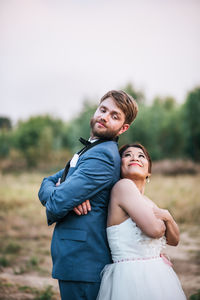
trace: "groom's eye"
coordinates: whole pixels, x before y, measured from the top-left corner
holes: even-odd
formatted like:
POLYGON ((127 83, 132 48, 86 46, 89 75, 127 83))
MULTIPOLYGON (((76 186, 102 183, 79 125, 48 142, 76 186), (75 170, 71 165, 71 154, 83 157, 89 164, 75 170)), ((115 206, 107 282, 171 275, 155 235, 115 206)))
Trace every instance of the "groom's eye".
POLYGON ((102 113, 106 112, 105 108, 100 108, 100 110, 102 113))
POLYGON ((111 117, 116 120, 118 119, 118 116, 115 114, 111 117))

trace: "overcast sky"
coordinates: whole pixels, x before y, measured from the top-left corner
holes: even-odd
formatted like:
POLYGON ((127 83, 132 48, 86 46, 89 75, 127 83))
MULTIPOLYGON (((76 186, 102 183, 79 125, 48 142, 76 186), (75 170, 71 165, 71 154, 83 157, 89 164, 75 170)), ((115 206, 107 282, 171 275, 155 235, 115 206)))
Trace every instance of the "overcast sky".
POLYGON ((152 100, 156 95, 165 96, 170 95, 176 98, 178 102, 183 102, 188 91, 200 84, 200 0, 192 0, 88 0, 0 0, 0 115, 7 116, 14 121, 27 118, 32 115, 48 113, 67 120, 73 117, 82 107, 83 100, 87 98, 97 100, 110 89, 118 89, 125 86, 129 82, 133 83, 136 89, 143 89, 148 101, 152 100))

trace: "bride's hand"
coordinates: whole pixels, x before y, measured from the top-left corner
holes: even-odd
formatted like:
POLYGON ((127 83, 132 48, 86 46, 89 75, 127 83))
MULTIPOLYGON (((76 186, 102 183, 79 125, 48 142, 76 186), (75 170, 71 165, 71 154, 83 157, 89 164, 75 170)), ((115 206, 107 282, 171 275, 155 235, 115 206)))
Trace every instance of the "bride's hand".
POLYGON ((162 220, 166 222, 167 221, 169 220, 171 216, 168 210, 166 209, 162 209, 155 206, 154 208, 153 206, 153 210, 154 214, 157 218, 162 220))
POLYGON ((73 209, 74 212, 78 215, 82 215, 86 214, 85 215, 90 211, 91 211, 91 207, 90 202, 91 201, 87 200, 86 201, 82 203, 73 209))

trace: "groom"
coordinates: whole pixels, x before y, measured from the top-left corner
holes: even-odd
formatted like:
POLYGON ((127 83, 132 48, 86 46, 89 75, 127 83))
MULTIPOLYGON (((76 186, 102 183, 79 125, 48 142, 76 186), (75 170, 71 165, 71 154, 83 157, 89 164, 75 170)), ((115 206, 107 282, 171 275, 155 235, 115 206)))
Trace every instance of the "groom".
POLYGON ((130 125, 137 115, 138 108, 136 103, 131 96, 122 91, 117 91, 113 90, 104 95, 101 99, 98 107, 90 123, 91 131, 90 142, 86 142, 88 145, 72 158, 68 167, 51 176, 44 179, 39 190, 39 198, 41 202, 46 208, 47 220, 49 225, 56 223, 53 235, 51 249, 53 264, 53 270, 52 275, 59 280, 60 291, 62 300, 95 300, 97 296, 100 284, 100 273, 105 265, 111 263, 111 258, 106 236, 106 230, 107 208, 109 200, 110 191, 112 187, 120 178, 120 158, 118 152, 117 137, 128 129, 130 125), (79 207, 81 212, 81 204, 88 199, 90 199, 91 211, 87 214, 82 213, 79 217, 74 211, 75 207, 79 207), (61 177, 62 184, 58 184, 61 177))

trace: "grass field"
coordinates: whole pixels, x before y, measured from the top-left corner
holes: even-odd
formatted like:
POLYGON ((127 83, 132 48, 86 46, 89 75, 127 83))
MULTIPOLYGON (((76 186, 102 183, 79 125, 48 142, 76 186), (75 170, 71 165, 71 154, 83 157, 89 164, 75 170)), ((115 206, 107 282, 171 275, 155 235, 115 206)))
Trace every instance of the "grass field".
MULTIPOLYGON (((38 299, 42 300, 59 299, 58 292, 57 282, 51 279, 51 272, 50 243, 53 227, 46 226, 46 220, 45 211, 38 199, 37 194, 42 179, 45 175, 37 173, 23 173, 17 175, 12 174, 0 175, 0 299, 8 300, 15 299, 38 299)), ((199 248, 200 244, 199 226, 200 206, 200 175, 185 175, 172 177, 160 175, 152 176, 151 181, 148 185, 145 193, 161 207, 169 209, 172 214, 180 226, 182 240, 178 248, 169 249, 175 268, 180 278, 184 289, 188 296, 195 293, 200 287, 200 252, 199 248)))

